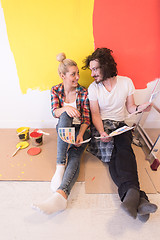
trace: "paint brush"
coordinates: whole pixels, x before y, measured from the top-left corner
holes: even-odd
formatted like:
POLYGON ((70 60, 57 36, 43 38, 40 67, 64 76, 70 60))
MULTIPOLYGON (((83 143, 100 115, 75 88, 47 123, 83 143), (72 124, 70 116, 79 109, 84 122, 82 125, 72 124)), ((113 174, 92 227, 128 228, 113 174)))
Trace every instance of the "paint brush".
POLYGON ((38 133, 41 133, 45 135, 50 135, 50 134, 45 132, 41 130, 37 130, 38 133))
POLYGON ((16 154, 21 148, 21 144, 12 155, 12 157, 16 155, 16 154))
POLYGON ((19 135, 27 130, 28 129, 24 129, 20 132, 16 134, 19 135))

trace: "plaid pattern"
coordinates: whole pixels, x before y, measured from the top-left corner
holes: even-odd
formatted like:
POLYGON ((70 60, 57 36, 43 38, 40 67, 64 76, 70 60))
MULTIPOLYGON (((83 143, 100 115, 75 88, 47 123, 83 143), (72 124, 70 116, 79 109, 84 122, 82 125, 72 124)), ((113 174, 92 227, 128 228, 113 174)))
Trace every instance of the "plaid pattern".
MULTIPOLYGON (((81 119, 81 124, 87 124, 89 127, 90 123, 90 111, 89 106, 88 93, 87 89, 83 87, 78 84, 77 88, 76 89, 76 101, 77 109, 81 114, 80 121, 81 119)), ((64 87, 63 83, 61 83, 57 85, 52 87, 51 92, 51 111, 53 116, 55 117, 55 112, 54 114, 55 109, 63 107, 64 103, 64 87)))
MULTIPOLYGON (((114 146, 114 138, 109 142, 103 142, 98 139, 98 140, 93 137, 99 137, 99 133, 93 125, 91 125, 91 134, 92 138, 90 142, 89 143, 87 150, 97 157, 103 162, 109 162, 111 158, 112 153, 114 146)), ((118 128, 120 123, 123 123, 124 125, 124 122, 120 122, 111 120, 106 119, 108 120, 103 120, 104 131, 108 134, 110 133, 118 128)))

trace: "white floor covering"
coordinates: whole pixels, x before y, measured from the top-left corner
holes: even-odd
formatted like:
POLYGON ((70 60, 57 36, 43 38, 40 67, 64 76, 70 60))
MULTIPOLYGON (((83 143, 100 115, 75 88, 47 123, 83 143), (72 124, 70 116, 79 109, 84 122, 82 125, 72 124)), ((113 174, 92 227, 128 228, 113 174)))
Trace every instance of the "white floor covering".
MULTIPOLYGON (((152 214, 148 222, 146 223, 142 223, 137 219, 135 220, 128 216, 126 214, 120 207, 120 201, 117 194, 85 194, 85 190, 84 183, 76 183, 71 193, 68 203, 67 209, 59 214, 48 216, 35 211, 31 207, 32 202, 42 201, 51 195, 50 186, 49 182, 12 182, 0 181, 0 239, 5 240, 54 240, 52 239, 61 240, 99 240, 110 239, 119 240, 123 239, 136 240, 140 239, 147 240, 151 239, 156 240, 160 240, 160 209, 158 209, 156 213, 152 214)), ((156 204, 159 205, 160 201, 160 194, 149 194, 149 199, 156 204)))

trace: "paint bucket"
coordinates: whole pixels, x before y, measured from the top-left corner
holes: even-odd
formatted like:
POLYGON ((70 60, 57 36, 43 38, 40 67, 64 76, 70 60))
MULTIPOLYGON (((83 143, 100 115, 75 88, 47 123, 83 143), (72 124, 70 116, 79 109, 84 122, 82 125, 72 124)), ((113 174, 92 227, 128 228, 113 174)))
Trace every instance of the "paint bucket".
POLYGON ((31 128, 27 127, 21 127, 16 130, 18 136, 21 141, 27 141, 29 138, 29 129, 31 128))
POLYGON ((38 132, 34 130, 31 134, 30 132, 30 136, 32 140, 32 144, 35 146, 38 146, 43 144, 43 134, 42 133, 38 133, 38 132))

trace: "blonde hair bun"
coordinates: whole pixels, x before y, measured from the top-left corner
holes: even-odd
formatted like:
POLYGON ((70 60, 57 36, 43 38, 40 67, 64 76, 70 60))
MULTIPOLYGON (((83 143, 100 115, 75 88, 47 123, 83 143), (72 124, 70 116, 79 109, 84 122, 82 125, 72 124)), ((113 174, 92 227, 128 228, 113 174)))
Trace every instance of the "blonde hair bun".
POLYGON ((66 57, 65 53, 59 53, 56 57, 57 61, 62 62, 64 62, 62 61, 66 59, 66 57))

